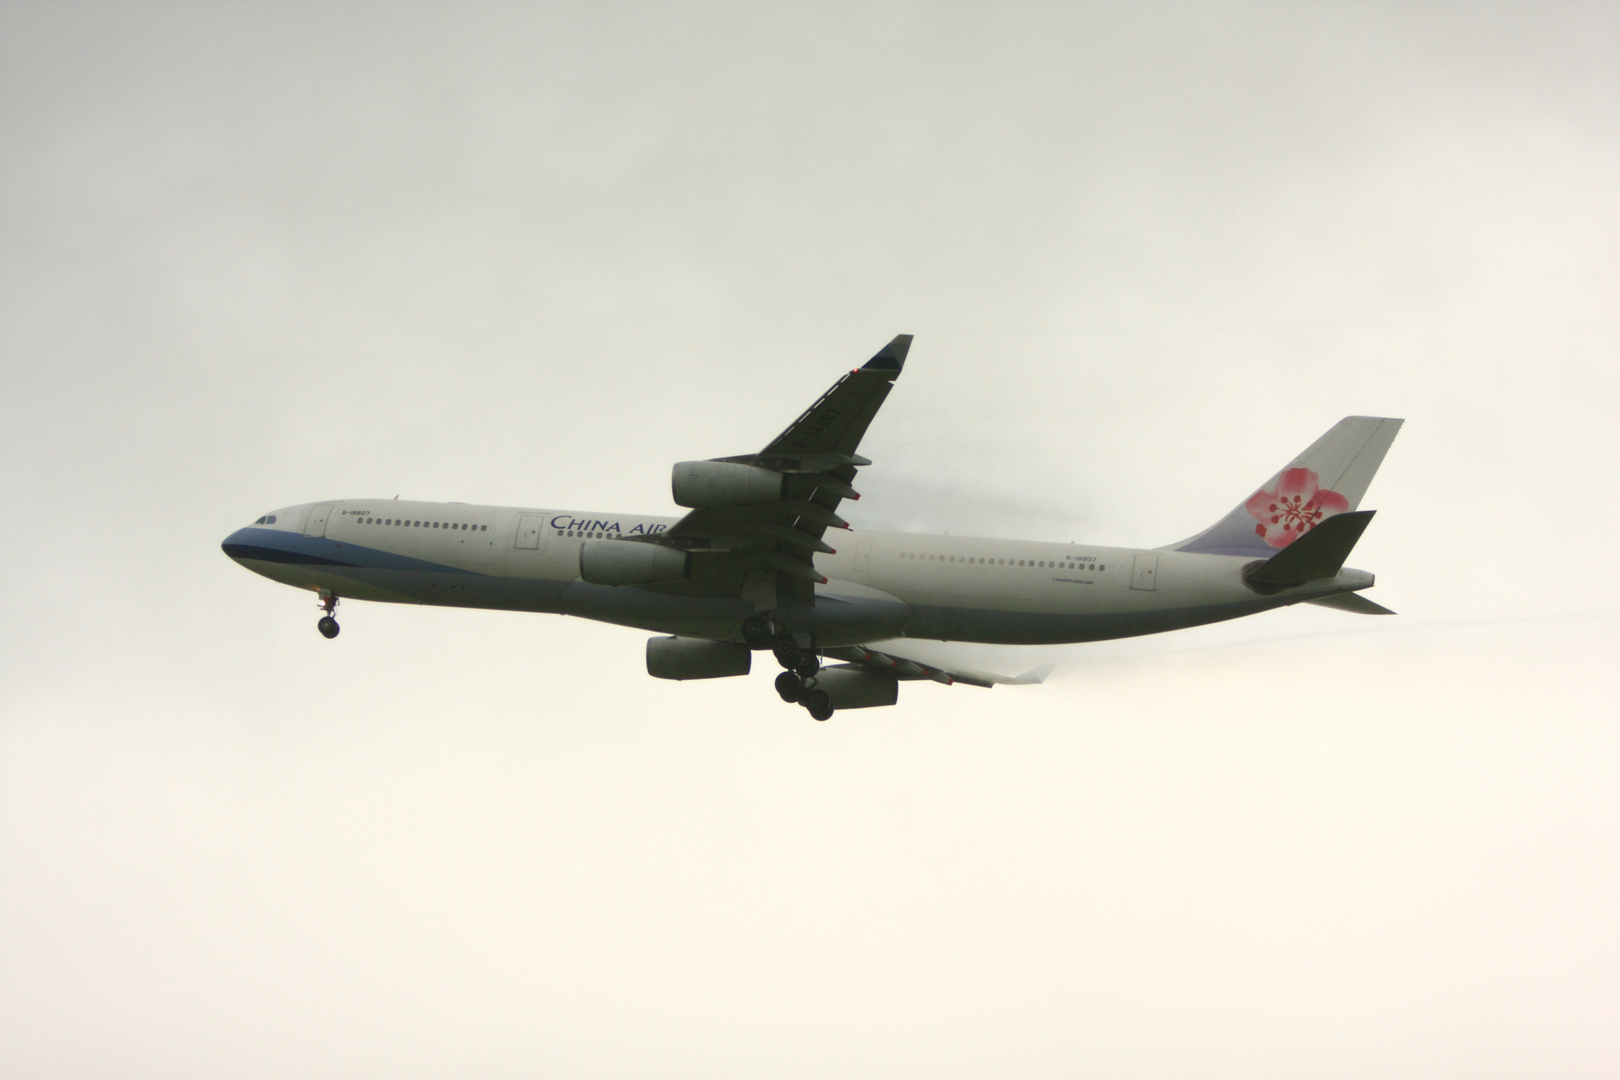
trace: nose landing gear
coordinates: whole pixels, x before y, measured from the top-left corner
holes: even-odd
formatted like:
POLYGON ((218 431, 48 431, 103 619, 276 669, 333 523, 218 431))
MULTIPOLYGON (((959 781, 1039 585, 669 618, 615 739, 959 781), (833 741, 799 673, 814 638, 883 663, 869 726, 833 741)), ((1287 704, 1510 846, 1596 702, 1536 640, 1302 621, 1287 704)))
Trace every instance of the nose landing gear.
POLYGON ((340 631, 340 626, 333 616, 338 602, 338 597, 333 594, 322 592, 319 607, 325 614, 318 620, 317 629, 322 636, 330 640, 336 638, 340 631))

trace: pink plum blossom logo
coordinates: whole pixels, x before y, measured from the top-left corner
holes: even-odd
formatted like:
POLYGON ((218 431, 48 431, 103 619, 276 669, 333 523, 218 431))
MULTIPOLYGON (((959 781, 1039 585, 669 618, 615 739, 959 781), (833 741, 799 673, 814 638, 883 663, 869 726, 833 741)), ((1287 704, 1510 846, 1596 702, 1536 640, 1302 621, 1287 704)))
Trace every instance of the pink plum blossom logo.
POLYGON ((1336 492, 1320 488, 1318 473, 1306 468, 1290 468, 1280 474, 1272 490, 1259 490, 1246 502, 1246 509, 1258 521, 1254 532, 1273 548, 1284 548, 1327 517, 1349 510, 1348 499, 1336 492))

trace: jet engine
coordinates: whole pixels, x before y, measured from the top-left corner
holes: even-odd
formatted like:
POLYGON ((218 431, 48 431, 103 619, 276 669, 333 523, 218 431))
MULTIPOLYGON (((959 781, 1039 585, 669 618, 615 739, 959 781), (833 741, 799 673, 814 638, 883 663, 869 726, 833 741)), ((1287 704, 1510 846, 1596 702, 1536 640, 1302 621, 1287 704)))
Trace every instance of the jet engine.
POLYGON ((676 464, 672 475, 672 490, 674 501, 679 505, 691 508, 714 508, 746 505, 778 501, 784 497, 786 477, 775 471, 741 463, 713 461, 689 461, 676 464))
POLYGON ((647 640, 646 663, 648 674, 658 678, 677 680, 712 678, 747 675, 751 668, 751 651, 742 644, 678 637, 655 637, 647 640))
POLYGON ((686 552, 649 543, 612 540, 593 540, 582 543, 579 554, 580 577, 590 584, 614 586, 647 584, 683 580, 690 576, 690 557, 686 552))
POLYGON ((816 676, 814 682, 815 689, 826 690, 835 709, 850 709, 872 707, 893 706, 897 703, 898 683, 894 677, 857 668, 841 666, 825 669, 816 676))

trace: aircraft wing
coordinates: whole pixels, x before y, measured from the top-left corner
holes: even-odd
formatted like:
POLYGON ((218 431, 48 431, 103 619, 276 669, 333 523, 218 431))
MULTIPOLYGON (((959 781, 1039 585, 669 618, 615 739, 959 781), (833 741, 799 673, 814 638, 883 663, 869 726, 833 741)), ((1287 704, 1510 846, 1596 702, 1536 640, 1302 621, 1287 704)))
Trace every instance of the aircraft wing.
POLYGON ((664 591, 710 595, 738 595, 748 577, 774 578, 778 593, 813 605, 815 585, 826 581, 813 565, 814 554, 836 550, 822 538, 827 530, 849 527, 835 512, 843 500, 860 498, 851 484, 858 468, 872 463, 856 453, 860 440, 901 372, 913 338, 904 334, 895 337, 863 366, 847 373, 759 453, 716 459, 700 465, 719 463, 768 469, 784 477, 779 490, 763 500, 694 509, 651 542, 680 548, 692 554, 692 577, 686 581, 651 587, 664 591))
POLYGON ((951 686, 958 683, 987 688, 996 685, 1032 685, 1041 683, 1053 669, 1051 665, 1041 666, 1015 678, 956 665, 947 668, 904 657, 890 651, 873 649, 862 645, 822 649, 824 656, 846 661, 847 665, 885 674, 900 680, 931 680, 951 686))

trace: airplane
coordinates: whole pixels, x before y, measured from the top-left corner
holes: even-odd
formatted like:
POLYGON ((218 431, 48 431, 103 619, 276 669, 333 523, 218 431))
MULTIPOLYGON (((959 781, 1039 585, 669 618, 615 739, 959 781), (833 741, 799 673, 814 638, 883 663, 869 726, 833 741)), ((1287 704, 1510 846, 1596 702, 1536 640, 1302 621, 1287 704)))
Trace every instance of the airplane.
POLYGON ((824 722, 837 710, 895 705, 903 680, 980 686, 1039 683, 1049 667, 1014 677, 917 659, 907 640, 1019 644, 1077 643, 1150 634, 1237 618, 1302 602, 1360 614, 1395 614, 1361 595, 1375 575, 1343 565, 1374 514, 1357 508, 1403 420, 1359 415, 1344 418, 1213 525, 1181 542, 1144 550, 1022 540, 856 530, 839 514, 841 504, 861 498, 852 482, 872 462, 856 453, 861 440, 903 369, 913 338, 903 334, 847 373, 758 453, 675 464, 672 500, 688 511, 681 517, 358 498, 301 504, 266 514, 223 540, 224 554, 259 575, 318 594, 322 636, 337 637, 336 606, 343 599, 573 615, 656 633, 646 644, 646 669, 655 678, 682 680, 748 675, 754 652, 769 651, 782 670, 774 683, 779 696, 824 722))

